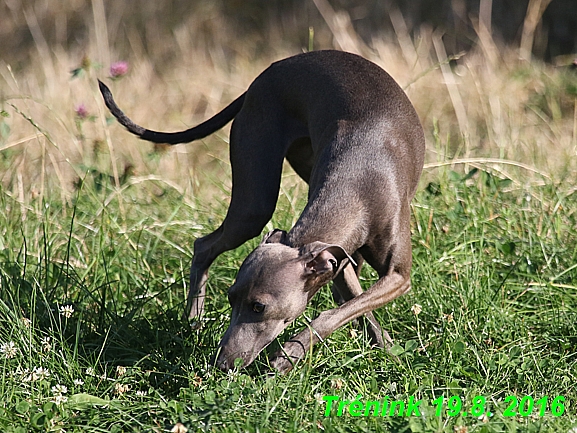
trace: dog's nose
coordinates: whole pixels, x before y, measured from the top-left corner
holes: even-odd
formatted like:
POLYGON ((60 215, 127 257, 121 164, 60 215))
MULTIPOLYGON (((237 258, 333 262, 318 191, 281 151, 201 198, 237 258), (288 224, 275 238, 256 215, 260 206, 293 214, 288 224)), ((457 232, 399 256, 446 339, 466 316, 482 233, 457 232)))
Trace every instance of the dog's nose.
POLYGON ((232 370, 232 368, 229 364, 226 359, 222 360, 217 360, 216 364, 215 364, 217 368, 226 373, 232 370))
POLYGON ((214 356, 210 363, 219 369, 224 372, 228 372, 232 370, 236 367, 241 368, 246 364, 245 359, 239 356, 228 356, 222 353, 222 349, 217 356, 214 356), (242 364, 240 361, 236 362, 237 359, 242 360, 242 364))
POLYGON ((220 350, 212 356, 210 360, 210 365, 211 365, 218 368, 219 369, 224 372, 228 372, 231 368, 230 368, 228 363, 226 357, 222 356, 222 350, 218 349, 220 350))

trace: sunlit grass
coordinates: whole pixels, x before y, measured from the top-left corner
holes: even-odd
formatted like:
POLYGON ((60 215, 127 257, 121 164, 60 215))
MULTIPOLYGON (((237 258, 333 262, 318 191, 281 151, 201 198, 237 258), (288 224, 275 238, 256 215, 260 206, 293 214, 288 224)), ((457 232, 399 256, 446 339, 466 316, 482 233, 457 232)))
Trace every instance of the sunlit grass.
MULTIPOLYGON (((443 170, 430 174, 438 180, 419 191, 413 207, 414 259, 412 292, 376 313, 395 341, 396 360, 385 352, 368 348, 368 341, 351 324, 338 331, 286 377, 264 380, 267 358, 264 354, 247 371, 224 374, 209 367, 209 360, 226 326, 229 308, 224 294, 253 242, 221 257, 212 269, 208 310, 202 328, 193 331, 181 318, 192 241, 201 232, 209 232, 224 215, 225 206, 190 206, 182 203, 179 193, 168 189, 162 197, 142 201, 142 184, 131 187, 121 197, 124 217, 114 202, 102 209, 101 201, 114 188, 109 182, 99 194, 93 182, 84 184, 63 217, 63 208, 48 206, 40 216, 30 211, 23 222, 20 208, 4 194, 3 228, 16 223, 21 229, 4 232, 0 281, 2 291, 0 340, 2 369, 0 424, 6 432, 30 428, 76 431, 161 431, 179 422, 192 429, 203 424, 210 430, 265 429, 268 424, 274 431, 363 428, 372 430, 451 431, 455 425, 469 426, 470 431, 562 431, 577 421, 574 413, 576 357, 577 267, 575 195, 552 185, 517 189, 481 170, 470 174, 443 170), (388 397, 406 401, 412 396, 423 401, 425 417, 389 418, 324 416, 324 395, 336 395, 343 399, 379 400, 388 397), (504 417, 504 399, 510 395, 535 398, 564 396, 567 400, 566 414, 555 418, 548 408, 544 416, 504 417), (434 398, 459 395, 468 411, 475 396, 485 396, 492 418, 434 416, 434 398)), ((282 197, 272 225, 287 228, 292 224, 292 192, 282 197)), ((306 318, 333 306, 329 290, 324 288, 307 310, 306 318)), ((369 267, 363 272, 363 283, 367 288, 377 277, 369 267)), ((290 331, 307 323, 301 317, 290 331)))

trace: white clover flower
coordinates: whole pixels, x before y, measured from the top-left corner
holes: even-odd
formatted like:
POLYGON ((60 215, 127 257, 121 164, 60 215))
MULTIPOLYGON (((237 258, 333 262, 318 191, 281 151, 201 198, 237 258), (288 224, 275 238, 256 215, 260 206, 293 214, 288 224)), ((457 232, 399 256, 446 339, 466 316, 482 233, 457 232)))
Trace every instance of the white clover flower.
POLYGON ((483 414, 478 417, 478 418, 481 422, 485 423, 489 422, 489 418, 486 413, 483 414))
POLYGON ((32 381, 36 381, 46 379, 50 377, 50 372, 49 370, 42 367, 35 367, 33 370, 32 375, 31 377, 32 381))
POLYGON ((68 398, 67 396, 60 394, 56 394, 58 395, 55 395, 53 400, 51 401, 54 403, 58 405, 67 402, 68 398))
POLYGON ((54 395, 62 394, 66 394, 68 391, 67 387, 65 385, 61 385, 59 384, 52 387, 51 390, 54 395))
POLYGON ((334 389, 339 390, 343 388, 345 384, 343 380, 340 378, 334 378, 336 379, 331 379, 331 387, 334 389))
POLYGON ((44 337, 41 341, 42 351, 46 353, 51 351, 52 350, 51 337, 44 337))
POLYGON ((2 353, 6 359, 10 359, 15 357, 18 353, 18 349, 13 341, 9 341, 11 342, 1 344, 0 347, 0 353, 2 353))
POLYGON ((95 376, 95 371, 93 367, 88 367, 86 370, 86 375, 91 376, 95 376))
POLYGON ((172 433, 185 433, 189 430, 181 423, 176 423, 170 431, 172 433))
POLYGON ((195 375, 193 379, 192 380, 193 385, 196 387, 200 386, 202 383, 203 379, 195 373, 195 375))
POLYGON ((117 366, 116 371, 117 378, 118 377, 120 377, 126 374, 127 370, 127 368, 123 366, 117 366))
POLYGON ((417 316, 422 312, 422 306, 419 304, 415 304, 411 307, 411 311, 417 316))
POLYGON ((318 404, 325 404, 326 402, 323 398, 324 394, 320 393, 316 393, 315 392, 314 397, 318 404))
POLYGON ((66 318, 71 318, 74 312, 74 309, 72 305, 64 305, 59 307, 60 314, 66 318))
POLYGON ((29 382, 33 379, 31 377, 30 371, 28 368, 24 369, 22 369, 19 365, 16 370, 16 375, 17 373, 20 377, 20 380, 23 382, 29 382))
POLYGON ((141 397, 143 397, 147 395, 147 393, 146 392, 142 390, 138 390, 137 392, 136 390, 136 396, 141 397))
POLYGON ((129 391, 130 390, 130 386, 126 384, 126 385, 118 383, 116 383, 115 386, 115 393, 119 395, 121 395, 129 391))
POLYGON ((74 379, 73 384, 76 386, 80 386, 84 385, 84 381, 80 379, 74 379))

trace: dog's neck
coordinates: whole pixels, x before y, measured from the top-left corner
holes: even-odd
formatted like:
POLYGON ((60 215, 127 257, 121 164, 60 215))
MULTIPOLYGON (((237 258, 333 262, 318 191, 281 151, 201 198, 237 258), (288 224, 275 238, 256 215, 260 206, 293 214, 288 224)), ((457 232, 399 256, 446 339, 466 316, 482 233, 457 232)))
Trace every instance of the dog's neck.
MULTIPOLYGON (((316 166, 311 176, 308 203, 293 228, 288 232, 286 240, 289 246, 300 247, 310 242, 319 241, 340 246, 350 254, 365 244, 369 222, 366 213, 367 204, 363 194, 359 194, 359 171, 373 167, 375 148, 380 149, 382 145, 370 134, 356 131, 353 135, 346 131, 346 123, 340 124, 331 147, 333 154, 325 161, 319 162, 329 166, 316 166)), ((372 185, 368 184, 362 187, 370 189, 372 185)))
POLYGON ((326 182, 321 188, 316 189, 295 225, 287 234, 286 241, 287 245, 298 248, 310 243, 317 241, 340 246, 349 253, 356 251, 365 241, 364 225, 357 223, 362 219, 362 206, 354 203, 354 199, 348 200, 348 203, 343 203, 342 198, 346 199, 350 197, 342 187, 339 195, 334 194, 335 187, 330 182, 326 182), (334 192, 328 195, 329 190, 334 192))

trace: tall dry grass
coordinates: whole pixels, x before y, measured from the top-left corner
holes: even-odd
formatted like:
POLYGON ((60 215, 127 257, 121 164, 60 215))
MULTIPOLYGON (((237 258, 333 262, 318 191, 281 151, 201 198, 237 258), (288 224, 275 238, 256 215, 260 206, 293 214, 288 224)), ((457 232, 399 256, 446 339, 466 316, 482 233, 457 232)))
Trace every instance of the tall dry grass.
MULTIPOLYGON (((383 67, 404 87, 419 114, 426 133, 428 147, 426 173, 446 164, 480 166, 501 176, 512 178, 517 184, 574 178, 577 143, 577 86, 570 72, 522 59, 518 49, 501 47, 485 32, 479 31, 479 45, 468 52, 448 58, 440 34, 424 25, 415 36, 410 36, 400 12, 391 15, 397 37, 394 41, 376 37, 366 45, 355 33, 346 17, 334 11, 328 2, 317 0, 317 4, 334 36, 332 43, 314 44, 314 49, 335 48, 358 52, 383 67)), ((112 187, 118 190, 126 183, 149 189, 159 182, 179 190, 188 198, 203 196, 226 197, 229 186, 227 128, 200 142, 170 148, 156 147, 138 140, 114 124, 107 123, 108 114, 97 90, 96 78, 107 79, 109 65, 120 58, 113 41, 117 40, 118 22, 107 21, 102 0, 93 0, 92 17, 86 18, 90 36, 82 47, 70 50, 48 45, 34 17, 34 9, 27 9, 26 21, 35 40, 36 60, 16 72, 0 60, 0 99, 3 112, 0 145, 1 180, 4 190, 22 203, 43 203, 38 197, 57 196, 63 203, 70 201, 79 180, 98 174, 110 176, 112 187), (87 118, 80 118, 76 112, 82 104, 88 111, 87 118), (84 68, 76 78, 72 78, 71 70, 84 68)), ((120 80, 108 81, 121 108, 138 123, 152 129, 180 130, 200 122, 219 110, 247 88, 250 82, 271 62, 298 52, 304 48, 289 47, 275 29, 271 30, 269 45, 279 47, 261 56, 251 49, 251 41, 232 42, 218 17, 213 17, 211 28, 197 16, 196 21, 181 23, 170 36, 157 41, 161 51, 169 49, 178 62, 160 64, 162 57, 145 57, 142 42, 133 28, 125 31, 133 53, 127 59, 130 65, 129 73, 120 80)), ((296 176, 288 174, 291 183, 296 176)))

